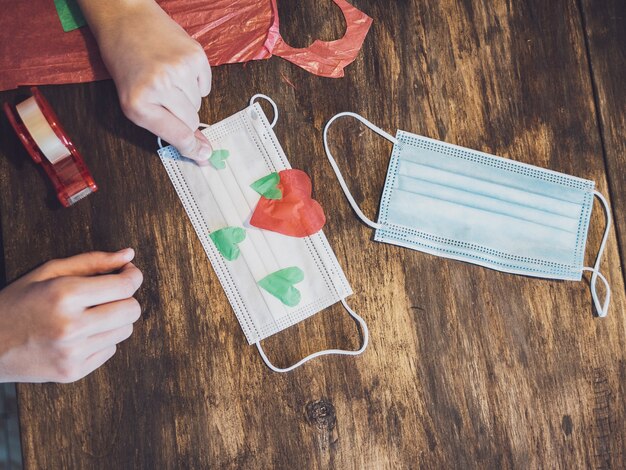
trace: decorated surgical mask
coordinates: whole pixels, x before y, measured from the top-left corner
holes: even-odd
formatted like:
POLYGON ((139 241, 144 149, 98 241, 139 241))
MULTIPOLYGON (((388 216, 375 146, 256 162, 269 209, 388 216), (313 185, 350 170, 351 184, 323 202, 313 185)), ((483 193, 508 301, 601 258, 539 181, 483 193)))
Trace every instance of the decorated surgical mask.
POLYGON ((606 316, 610 299, 610 288, 599 267, 609 232, 611 220, 608 204, 604 197, 594 189, 594 182, 401 131, 393 137, 357 114, 346 112, 332 117, 325 126, 323 138, 326 154, 350 204, 360 219, 375 230, 374 240, 511 273, 562 280, 581 280, 583 271, 591 271, 591 293, 598 316, 606 316), (365 216, 353 198, 329 149, 327 132, 331 123, 343 116, 351 116, 394 144, 380 204, 378 221, 374 222, 365 216), (583 263, 588 229, 594 196, 603 204, 606 220, 606 229, 593 267, 585 267, 583 263), (604 282, 606 293, 602 302, 597 292, 597 279, 604 282))
POLYGON ((368 329, 363 319, 351 310, 345 299, 353 292, 322 230, 325 220, 322 208, 311 196, 311 181, 304 171, 292 169, 273 130, 278 118, 278 111, 274 101, 262 95, 255 95, 247 108, 202 130, 214 148, 209 165, 201 166, 183 156, 172 146, 162 147, 160 140, 158 153, 178 194, 249 343, 256 345, 263 360, 273 371, 286 372, 315 357, 330 354, 358 355, 364 351, 368 342, 368 329), (361 327, 363 340, 361 348, 355 351, 327 350, 315 353, 286 368, 274 367, 261 346, 262 340, 323 310, 339 301, 361 327), (274 116, 271 125, 255 98, 266 98, 273 106, 274 116))

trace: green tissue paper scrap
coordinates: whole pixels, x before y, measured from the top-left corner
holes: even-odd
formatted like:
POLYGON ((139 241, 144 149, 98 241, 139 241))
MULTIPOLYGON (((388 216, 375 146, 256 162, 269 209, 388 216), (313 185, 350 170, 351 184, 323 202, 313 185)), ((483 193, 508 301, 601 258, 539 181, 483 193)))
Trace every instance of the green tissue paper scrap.
POLYGON ((237 245, 246 238, 246 233, 244 229, 239 227, 226 227, 212 232, 209 236, 223 257, 229 261, 233 261, 237 259, 240 253, 240 249, 237 245))
POLYGON ((301 293, 294 285, 304 280, 304 273, 299 267, 293 266, 273 272, 262 279, 257 283, 269 293, 280 300, 284 304, 290 307, 295 307, 301 301, 301 293))
POLYGON ((213 151, 209 160, 212 166, 217 169, 226 169, 225 161, 229 156, 229 151, 224 149, 213 150, 213 151))
POLYGON ((278 200, 282 199, 282 192, 277 186, 280 181, 279 173, 275 172, 261 178, 250 185, 255 191, 263 196, 268 199, 278 200))
POLYGON ((86 21, 76 1, 77 0, 54 0, 55 6, 64 31, 67 32, 77 29, 85 25, 86 21))

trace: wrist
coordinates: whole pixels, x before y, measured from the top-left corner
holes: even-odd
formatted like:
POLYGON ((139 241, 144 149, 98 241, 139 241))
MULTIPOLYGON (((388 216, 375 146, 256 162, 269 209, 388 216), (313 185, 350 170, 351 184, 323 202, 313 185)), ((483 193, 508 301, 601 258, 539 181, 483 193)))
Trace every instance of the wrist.
POLYGON ((77 0, 80 7, 98 43, 120 25, 123 20, 147 14, 155 9, 161 10, 155 0, 109 0, 105 2, 98 0, 77 0))

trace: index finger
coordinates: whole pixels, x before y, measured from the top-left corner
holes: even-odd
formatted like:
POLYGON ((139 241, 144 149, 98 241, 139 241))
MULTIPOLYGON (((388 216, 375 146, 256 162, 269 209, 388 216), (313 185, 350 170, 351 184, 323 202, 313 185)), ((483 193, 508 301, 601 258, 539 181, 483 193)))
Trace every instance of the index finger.
POLYGON ((121 300, 129 298, 133 296, 140 286, 143 280, 143 276, 140 270, 130 262, 121 269, 119 273, 84 277, 68 277, 63 281, 71 285, 68 288, 72 290, 71 298, 73 304, 77 304, 83 307, 91 307, 102 304, 121 300))

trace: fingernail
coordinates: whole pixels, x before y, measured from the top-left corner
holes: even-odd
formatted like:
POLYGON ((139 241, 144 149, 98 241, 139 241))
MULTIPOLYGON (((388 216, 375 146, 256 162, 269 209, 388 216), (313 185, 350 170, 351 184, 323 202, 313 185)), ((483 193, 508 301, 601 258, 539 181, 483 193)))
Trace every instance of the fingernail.
POLYGON ((125 248, 123 249, 118 251, 117 253, 122 254, 125 260, 129 261, 133 259, 135 254, 134 250, 131 248, 125 248))

